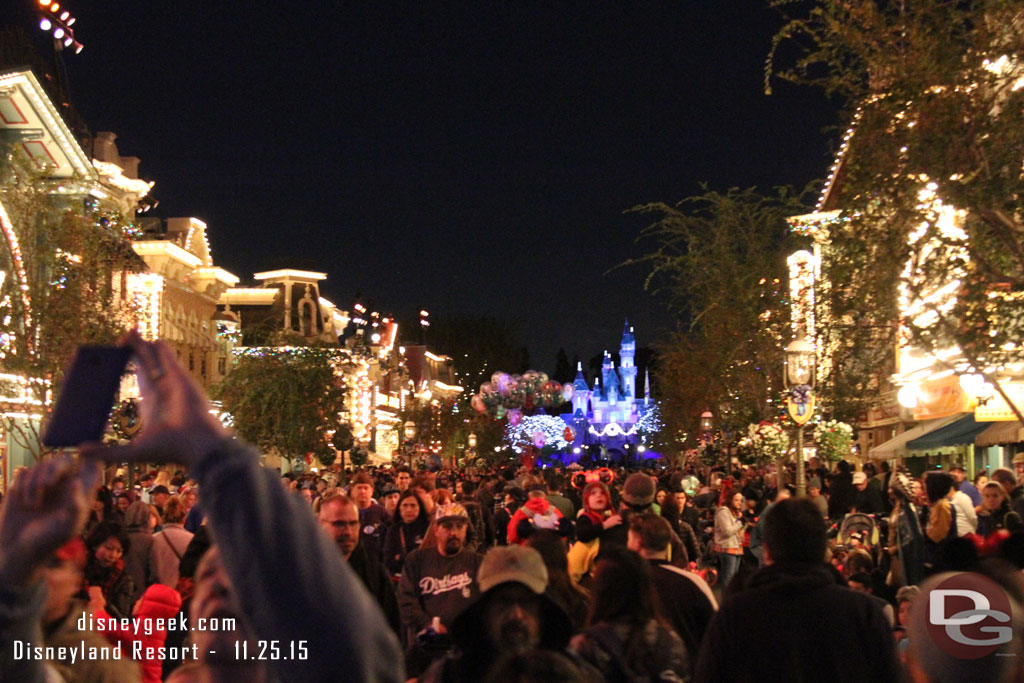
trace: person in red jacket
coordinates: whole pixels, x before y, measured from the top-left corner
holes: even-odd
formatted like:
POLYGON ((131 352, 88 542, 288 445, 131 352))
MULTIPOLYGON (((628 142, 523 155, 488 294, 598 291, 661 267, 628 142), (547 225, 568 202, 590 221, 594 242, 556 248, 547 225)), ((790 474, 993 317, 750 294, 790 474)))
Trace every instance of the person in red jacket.
POLYGON ((535 529, 549 529, 560 531, 562 527, 562 513, 547 499, 546 488, 543 484, 535 484, 529 488, 527 502, 514 513, 509 522, 507 533, 508 545, 523 544, 535 529))
MULTIPOLYGON (((137 630, 131 627, 126 629, 110 628, 105 630, 104 634, 112 645, 119 645, 124 656, 131 656, 136 650, 134 643, 140 643, 139 651, 144 656, 139 661, 144 683, 161 683, 163 660, 159 649, 164 647, 167 631, 156 627, 158 619, 169 621, 175 618, 180 610, 182 601, 179 593, 173 588, 160 584, 152 584, 135 604, 132 613, 132 618, 141 621, 134 622, 140 625, 137 630)), ((116 623, 102 607, 94 612, 95 621, 111 625, 116 623)))

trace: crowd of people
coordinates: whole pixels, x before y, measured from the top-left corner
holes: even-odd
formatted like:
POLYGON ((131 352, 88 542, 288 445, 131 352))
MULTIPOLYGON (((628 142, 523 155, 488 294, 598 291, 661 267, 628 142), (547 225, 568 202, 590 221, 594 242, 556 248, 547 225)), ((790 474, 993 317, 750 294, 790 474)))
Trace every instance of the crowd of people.
POLYGON ((610 469, 508 466, 465 470, 387 467, 283 475, 260 465, 257 452, 224 430, 166 345, 127 338, 139 358, 144 431, 127 447, 84 446, 82 458, 53 457, 18 475, 0 511, 0 681, 325 681, 370 680, 473 681, 1020 680, 1024 551, 1022 472, 1004 468, 969 480, 960 467, 914 477, 902 470, 809 462, 805 499, 765 467, 610 469), (1012 604, 1014 637, 985 656, 961 660, 931 645, 923 614, 938 580, 957 572, 984 575, 1002 587, 1012 604), (132 487, 115 471, 124 462, 156 464, 132 487), (141 618, 160 619, 168 628, 133 628, 141 618), (98 460, 113 464, 114 476, 103 485, 98 460))

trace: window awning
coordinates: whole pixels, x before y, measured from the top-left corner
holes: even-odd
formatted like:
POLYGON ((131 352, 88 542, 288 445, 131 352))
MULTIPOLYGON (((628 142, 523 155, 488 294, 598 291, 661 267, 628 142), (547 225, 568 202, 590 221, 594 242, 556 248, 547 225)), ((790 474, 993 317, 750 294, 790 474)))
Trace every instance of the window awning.
POLYGON ((869 458, 880 459, 893 459, 900 455, 907 450, 907 442, 919 438, 945 426, 953 423, 960 419, 961 415, 954 415, 922 422, 882 444, 869 450, 869 458))
POLYGON ((988 427, 977 435, 975 439, 975 445, 985 447, 1003 444, 1010 444, 1024 441, 1024 428, 1019 421, 1002 421, 990 423, 988 427))
POLYGON ((907 442, 906 446, 907 450, 924 450, 975 443, 976 436, 989 427, 989 423, 977 422, 972 412, 950 423, 932 431, 920 437, 907 442))

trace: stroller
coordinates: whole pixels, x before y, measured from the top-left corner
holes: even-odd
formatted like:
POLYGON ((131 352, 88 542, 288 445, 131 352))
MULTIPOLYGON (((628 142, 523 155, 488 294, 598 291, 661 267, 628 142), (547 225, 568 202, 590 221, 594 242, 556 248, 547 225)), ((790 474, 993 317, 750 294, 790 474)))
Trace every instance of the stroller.
POLYGON ((874 555, 879 543, 879 528, 873 515, 858 512, 847 514, 840 524, 837 536, 837 543, 848 548, 863 548, 874 555))

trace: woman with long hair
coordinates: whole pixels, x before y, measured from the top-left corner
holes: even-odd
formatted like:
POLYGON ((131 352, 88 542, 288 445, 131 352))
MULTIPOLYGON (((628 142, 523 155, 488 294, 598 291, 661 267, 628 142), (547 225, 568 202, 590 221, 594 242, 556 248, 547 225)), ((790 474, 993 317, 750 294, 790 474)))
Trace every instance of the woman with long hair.
POLYGON ((401 493, 392 523, 389 527, 385 538, 382 552, 385 566, 391 576, 400 576, 407 554, 420 547, 430 524, 430 519, 421 499, 413 489, 410 488, 401 493))
POLYGON ((587 629, 572 640, 570 647, 582 658, 597 668, 610 683, 625 682, 684 680, 689 676, 690 665, 684 644, 678 635, 663 622, 655 606, 653 586, 648 565, 638 554, 623 548, 616 548, 606 552, 596 566, 592 603, 587 629))
POLYGON ((747 525, 743 517, 744 503, 743 493, 731 489, 728 496, 715 514, 714 527, 714 551, 718 558, 721 570, 720 583, 725 588, 739 570, 743 557, 744 533, 747 525))

